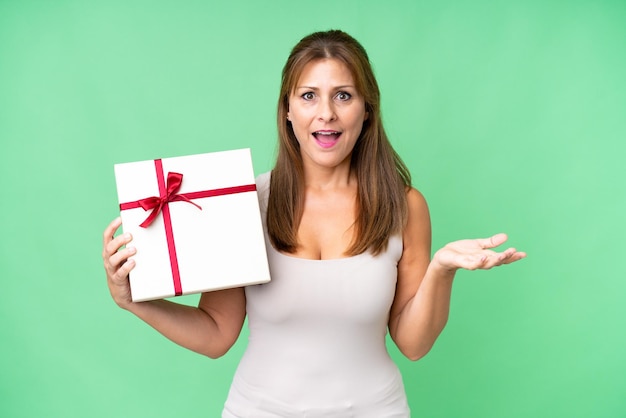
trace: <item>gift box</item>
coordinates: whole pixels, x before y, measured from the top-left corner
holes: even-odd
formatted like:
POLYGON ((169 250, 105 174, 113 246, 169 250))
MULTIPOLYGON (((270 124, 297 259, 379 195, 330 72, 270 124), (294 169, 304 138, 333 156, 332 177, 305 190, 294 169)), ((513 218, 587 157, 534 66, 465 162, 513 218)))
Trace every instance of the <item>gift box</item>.
POLYGON ((118 164, 114 167, 123 231, 132 233, 133 239, 131 245, 138 249, 134 257, 136 264, 129 277, 133 301, 143 301, 263 283, 270 281, 264 237, 251 157, 249 149, 235 150, 118 164))

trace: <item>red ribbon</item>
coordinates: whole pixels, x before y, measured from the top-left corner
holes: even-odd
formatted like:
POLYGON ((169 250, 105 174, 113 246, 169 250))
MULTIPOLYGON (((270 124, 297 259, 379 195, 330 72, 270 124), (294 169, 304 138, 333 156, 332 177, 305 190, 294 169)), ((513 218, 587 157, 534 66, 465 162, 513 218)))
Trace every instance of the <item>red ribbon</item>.
POLYGON ((193 205, 202 210, 200 206, 193 202, 183 195, 176 194, 182 183, 183 175, 179 173, 169 172, 167 178, 167 186, 165 196, 155 197, 157 196, 149 197, 136 202, 146 211, 152 209, 153 209, 149 216, 139 225, 144 228, 145 228, 151 224, 165 205, 170 202, 179 201, 185 201, 193 205))
POLYGON ((132 209, 141 207, 146 211, 152 209, 151 213, 139 226, 146 228, 154 221, 161 211, 163 214, 164 224, 172 274, 174 283, 175 296, 182 296, 182 288, 179 271, 169 207, 169 203, 177 201, 184 201, 192 204, 201 210, 202 208, 190 200, 201 198, 255 191, 257 186, 254 184, 179 194, 175 194, 181 187, 183 175, 179 173, 169 172, 167 178, 167 185, 163 175, 162 159, 156 159, 155 164, 156 174, 159 192, 159 197, 155 196, 130 202, 120 204, 120 210, 132 209))

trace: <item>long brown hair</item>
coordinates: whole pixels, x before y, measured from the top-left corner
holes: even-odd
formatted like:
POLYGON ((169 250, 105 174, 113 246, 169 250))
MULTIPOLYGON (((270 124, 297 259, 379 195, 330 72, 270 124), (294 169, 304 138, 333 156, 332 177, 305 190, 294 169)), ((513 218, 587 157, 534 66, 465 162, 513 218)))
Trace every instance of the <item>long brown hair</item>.
POLYGON ((380 91, 366 52, 360 43, 344 32, 337 30, 312 33, 302 39, 293 49, 283 69, 277 116, 279 144, 276 166, 272 169, 267 217, 267 226, 272 245, 278 250, 290 253, 296 252, 298 245, 297 234, 304 207, 304 174, 299 145, 287 116, 289 99, 304 68, 310 62, 327 58, 337 59, 347 66, 355 82, 357 91, 363 96, 368 117, 351 155, 351 169, 357 177, 357 213, 354 239, 347 251, 347 255, 355 255, 369 250, 375 255, 385 250, 390 236, 401 231, 406 223, 407 209, 406 193, 411 184, 410 173, 391 145, 383 128, 380 110, 380 91))

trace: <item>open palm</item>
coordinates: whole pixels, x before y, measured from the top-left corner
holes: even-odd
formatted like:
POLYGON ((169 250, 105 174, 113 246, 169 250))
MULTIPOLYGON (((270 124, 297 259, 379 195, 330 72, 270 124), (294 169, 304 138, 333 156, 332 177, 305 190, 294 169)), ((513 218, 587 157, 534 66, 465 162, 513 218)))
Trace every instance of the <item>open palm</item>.
POLYGON ((441 267, 449 270, 466 269, 470 270, 483 269, 489 269, 493 267, 511 263, 526 257, 526 253, 517 251, 515 248, 509 248, 502 252, 493 251, 493 248, 497 247, 506 242, 508 238, 506 234, 500 233, 487 238, 461 240, 449 243, 435 253, 433 260, 440 264, 441 267))

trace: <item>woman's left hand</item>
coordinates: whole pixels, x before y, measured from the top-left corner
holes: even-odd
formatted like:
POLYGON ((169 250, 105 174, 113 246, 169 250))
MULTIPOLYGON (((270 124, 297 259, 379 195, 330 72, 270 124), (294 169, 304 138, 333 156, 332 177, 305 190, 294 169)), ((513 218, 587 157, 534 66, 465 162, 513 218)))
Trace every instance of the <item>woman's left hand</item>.
POLYGON ((438 264, 441 268, 452 272, 462 268, 470 270, 483 269, 489 269, 493 267, 511 263, 526 257, 526 253, 517 251, 515 248, 509 248, 502 252, 493 251, 492 249, 505 243, 508 237, 503 233, 499 233, 489 238, 477 239, 469 239, 452 242, 446 245, 435 253, 433 258, 433 262, 438 264))

